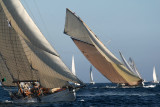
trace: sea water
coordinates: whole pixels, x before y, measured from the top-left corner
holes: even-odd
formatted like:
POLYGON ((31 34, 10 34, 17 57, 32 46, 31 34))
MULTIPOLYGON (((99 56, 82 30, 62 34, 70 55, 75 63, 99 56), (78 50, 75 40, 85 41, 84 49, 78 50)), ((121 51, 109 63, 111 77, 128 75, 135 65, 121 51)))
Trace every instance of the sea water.
POLYGON ((149 83, 142 87, 119 87, 115 84, 109 83, 97 83, 93 85, 89 84, 86 84, 86 87, 83 88, 78 91, 77 90, 76 96, 77 94, 77 99, 73 102, 67 102, 47 103, 34 103, 36 102, 21 104, 12 102, 10 98, 8 93, 8 89, 2 89, 4 88, 0 87, 0 106, 16 106, 21 107, 19 106, 29 107, 27 106, 34 107, 39 107, 52 106, 57 107, 61 106, 65 107, 69 106, 73 107, 79 107, 77 106, 83 107, 87 106, 88 107, 97 107, 119 106, 123 107, 125 106, 130 107, 134 106, 138 107, 155 106, 159 107, 160 105, 160 84, 155 84, 149 83))

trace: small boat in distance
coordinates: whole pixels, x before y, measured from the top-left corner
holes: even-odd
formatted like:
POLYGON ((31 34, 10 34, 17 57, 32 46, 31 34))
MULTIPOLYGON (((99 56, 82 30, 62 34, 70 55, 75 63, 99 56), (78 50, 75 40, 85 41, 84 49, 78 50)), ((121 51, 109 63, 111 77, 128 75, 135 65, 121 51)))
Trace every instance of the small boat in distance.
POLYGON ((92 68, 92 64, 90 67, 90 84, 95 84, 95 82, 93 80, 92 68))
POLYGON ((153 83, 159 83, 157 73, 156 75, 155 65, 153 68, 153 83))
MULTIPOLYGON (((72 73, 76 76, 75 63, 74 58, 74 54, 72 57, 72 66, 71 70, 72 68, 72 73)), ((74 83, 75 85, 80 86, 80 84, 76 83, 74 83)))
POLYGON ((72 72, 75 76, 76 74, 75 67, 74 56, 72 56, 72 72))

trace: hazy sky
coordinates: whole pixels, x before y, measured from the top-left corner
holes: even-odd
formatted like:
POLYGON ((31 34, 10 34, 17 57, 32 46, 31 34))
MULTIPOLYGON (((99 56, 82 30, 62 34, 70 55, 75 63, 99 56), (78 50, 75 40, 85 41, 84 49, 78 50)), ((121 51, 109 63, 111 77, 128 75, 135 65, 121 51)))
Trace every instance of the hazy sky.
MULTIPOLYGON (((127 60, 130 56, 133 58, 140 73, 143 78, 148 81, 153 81, 152 77, 153 67, 155 64, 157 73, 160 80, 160 0, 20 0, 30 15, 46 38, 60 55, 64 63, 71 69, 71 58, 73 54, 75 57, 75 63, 77 76, 84 82, 89 82, 89 69, 91 64, 88 61, 78 49, 68 35, 63 34, 65 21, 66 8, 68 8, 72 11, 76 13, 90 28, 104 44, 114 55, 120 59, 119 55, 118 50, 120 50, 127 60), (106 43, 111 40, 109 44, 106 43)), ((94 68, 93 69, 93 74, 95 82, 110 82, 94 68)))

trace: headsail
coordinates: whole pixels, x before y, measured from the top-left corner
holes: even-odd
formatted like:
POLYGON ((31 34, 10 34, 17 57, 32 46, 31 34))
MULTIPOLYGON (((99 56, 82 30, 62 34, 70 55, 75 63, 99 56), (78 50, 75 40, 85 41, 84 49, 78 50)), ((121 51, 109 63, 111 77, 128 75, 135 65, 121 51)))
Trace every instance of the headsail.
POLYGON ((61 87, 68 85, 68 81, 76 83, 83 84, 76 76, 72 74, 65 64, 62 61, 57 53, 45 38, 38 28, 34 23, 20 2, 20 0, 0 0, 0 52, 5 61, 8 68, 10 72, 13 77, 13 81, 40 81, 40 82, 42 86, 48 88, 61 87), (8 26, 8 20, 10 24, 10 27, 8 26))
POLYGON ((134 61, 130 58, 129 57, 129 62, 126 61, 126 60, 120 51, 119 52, 121 57, 124 64, 127 68, 127 69, 131 71, 140 78, 141 78, 141 77, 135 65, 134 61))
POLYGON ((129 58, 129 62, 128 62, 131 67, 133 70, 139 77, 139 78, 143 79, 142 78, 139 72, 138 71, 134 61, 132 58, 129 58))
POLYGON ((137 85, 143 81, 137 76, 130 71, 114 56, 101 42, 96 36, 82 20, 72 12, 68 9, 66 11, 66 17, 64 33, 70 36, 74 42, 84 55, 94 66, 96 68, 107 78, 112 82, 115 83, 125 83, 131 85, 137 85))
POLYGON ((124 64, 127 68, 129 70, 133 72, 134 74, 133 70, 124 57, 120 51, 119 51, 121 58, 124 64))

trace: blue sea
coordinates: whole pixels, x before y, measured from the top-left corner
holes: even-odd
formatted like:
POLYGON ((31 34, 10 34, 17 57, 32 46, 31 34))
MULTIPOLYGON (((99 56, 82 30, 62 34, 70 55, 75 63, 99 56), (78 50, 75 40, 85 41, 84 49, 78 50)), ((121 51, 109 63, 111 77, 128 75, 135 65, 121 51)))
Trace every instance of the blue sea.
POLYGON ((41 107, 52 106, 57 107, 61 106, 66 107, 90 107, 108 107, 112 106, 129 107, 147 107, 145 106, 154 107, 160 107, 160 84, 154 84, 148 83, 144 85, 146 86, 140 87, 117 87, 117 85, 112 83, 97 83, 93 85, 89 84, 86 84, 86 87, 83 88, 78 91, 77 92, 77 99, 73 102, 68 102, 48 103, 30 103, 20 104, 11 102, 10 99, 8 92, 1 87, 0 88, 0 106, 4 106, 2 107, 9 106, 13 106, 18 107, 22 106, 27 107, 41 107))

